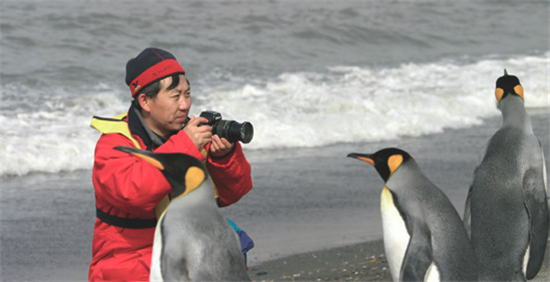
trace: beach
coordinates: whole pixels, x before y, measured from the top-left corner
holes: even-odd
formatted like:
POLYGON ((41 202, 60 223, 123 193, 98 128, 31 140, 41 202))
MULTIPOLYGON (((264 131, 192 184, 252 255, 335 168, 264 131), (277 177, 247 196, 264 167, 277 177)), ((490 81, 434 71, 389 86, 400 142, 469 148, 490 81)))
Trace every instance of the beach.
MULTIPOLYGON (((461 215, 465 198, 475 165, 479 161, 484 144, 500 124, 500 117, 494 117, 477 126, 461 129, 448 129, 441 133, 386 141, 357 144, 341 144, 318 148, 291 150, 245 151, 253 168, 254 189, 238 203, 221 211, 235 222, 255 240, 255 246, 248 254, 249 273, 254 281, 336 281, 340 280, 361 281, 386 281, 390 278, 382 244, 382 234, 379 209, 379 195, 383 182, 371 166, 345 157, 350 152, 371 152, 384 147, 395 146, 405 149, 414 156, 426 175, 444 191, 461 215)), ((91 254, 94 217, 94 202, 89 170, 51 175, 47 174, 32 174, 23 178, 4 179, 1 199, 2 215, 2 254, 1 266, 1 281, 85 281, 91 254)), ((545 150, 549 151, 549 135, 548 109, 530 109, 535 132, 543 142, 545 150)), ((544 261, 546 267, 537 279, 548 273, 548 261, 544 261)))
POLYGON ((376 241, 358 244, 327 250, 296 255, 272 261, 249 269, 249 273, 253 281, 392 281, 391 275, 384 252, 383 241, 376 241))
POLYGON ((205 109, 220 112, 224 120, 247 121, 254 125, 254 139, 242 148, 252 167, 253 189, 236 204, 219 210, 254 239, 255 246, 248 254, 249 273, 254 281, 303 280, 325 280, 388 281, 389 275, 381 241, 383 237, 379 195, 385 183, 371 165, 346 157, 350 152, 373 153, 385 147, 398 147, 409 152, 429 179, 444 191, 461 216, 474 169, 483 156, 483 148, 502 121, 494 99, 495 80, 506 72, 519 78, 525 93, 525 105, 532 118, 534 131, 543 143, 548 168, 550 146, 549 51, 548 46, 550 1, 408 1, 228 1, 29 1, 1 1, 0 85, 0 281, 86 281, 92 253, 93 226, 96 219, 92 171, 95 145, 101 134, 89 126, 93 116, 112 117, 128 111, 132 98, 125 80, 127 62, 149 46, 172 52, 184 69, 192 89, 193 104, 188 114, 198 116, 205 109))
MULTIPOLYGON (((249 273, 253 281, 337 281, 392 281, 391 275, 385 258, 382 241, 375 241, 326 250, 291 256, 265 263, 261 265, 250 268, 249 273)), ((536 277, 529 281, 550 281, 550 263, 549 259, 550 245, 550 241, 547 245, 546 256, 541 269, 536 277)))

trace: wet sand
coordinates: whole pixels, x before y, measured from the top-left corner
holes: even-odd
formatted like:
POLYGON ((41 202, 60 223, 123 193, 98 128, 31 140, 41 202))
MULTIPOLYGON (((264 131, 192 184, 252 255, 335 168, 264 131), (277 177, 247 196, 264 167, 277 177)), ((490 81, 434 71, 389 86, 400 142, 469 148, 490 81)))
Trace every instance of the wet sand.
MULTIPOLYGON (((256 266, 249 268, 249 274, 252 280, 257 282, 284 281, 392 281, 383 246, 383 240, 369 242, 327 250, 296 255, 272 261, 256 266)), ((536 277, 529 281, 550 281, 550 240, 548 241, 545 260, 541 269, 536 277)))
POLYGON ((383 241, 377 241, 358 244, 327 250, 302 254, 275 260, 249 269, 249 274, 254 281, 392 281, 384 251, 383 241))

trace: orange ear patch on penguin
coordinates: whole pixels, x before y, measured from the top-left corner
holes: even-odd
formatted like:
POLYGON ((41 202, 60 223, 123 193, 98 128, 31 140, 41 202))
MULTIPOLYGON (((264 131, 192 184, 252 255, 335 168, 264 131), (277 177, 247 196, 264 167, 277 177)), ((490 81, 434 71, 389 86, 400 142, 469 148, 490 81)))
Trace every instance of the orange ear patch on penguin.
POLYGON ((202 169, 195 166, 194 166, 192 167, 191 167, 187 170, 185 179, 186 185, 186 191, 191 191, 198 187, 204 181, 206 176, 203 170, 202 169))
POLYGON ((495 96, 496 98, 498 103, 500 103, 501 100, 504 94, 504 90, 501 88, 496 88, 495 92, 495 96))
POLYGON ((499 104, 503 98, 509 94, 514 94, 518 96, 524 100, 524 91, 522 86, 519 80, 516 76, 509 75, 505 69, 503 76, 498 78, 496 82, 495 96, 499 104))
POLYGON ((524 101, 524 98, 523 87, 519 84, 514 87, 514 90, 518 96, 520 96, 524 101))
POLYGON ((390 170, 390 175, 394 173, 403 162, 403 156, 399 154, 397 154, 390 156, 388 159, 388 166, 390 170))

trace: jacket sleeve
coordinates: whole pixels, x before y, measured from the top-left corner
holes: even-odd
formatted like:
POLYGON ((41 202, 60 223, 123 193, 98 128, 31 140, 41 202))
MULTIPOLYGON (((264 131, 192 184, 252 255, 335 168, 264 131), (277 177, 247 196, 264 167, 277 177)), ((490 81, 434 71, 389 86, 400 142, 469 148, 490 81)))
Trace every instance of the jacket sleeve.
POLYGON ((207 163, 208 170, 213 181, 217 188, 219 196, 219 206, 221 207, 231 205, 239 200, 252 189, 251 167, 244 154, 241 146, 239 142, 236 142, 232 151, 222 158, 215 158, 209 155, 207 163))
MULTIPOLYGON (((129 139, 119 134, 105 134, 100 137, 96 147, 93 180, 96 191, 96 197, 102 198, 105 202, 121 211, 137 215, 146 215, 151 213, 155 207, 167 194, 171 193, 171 187, 161 172, 155 167, 143 160, 127 153, 113 149, 118 145, 135 147, 129 139)), ((175 152, 186 153, 202 160, 206 158, 198 151, 185 132, 181 131, 173 136, 164 144, 156 149, 155 152, 175 152)))

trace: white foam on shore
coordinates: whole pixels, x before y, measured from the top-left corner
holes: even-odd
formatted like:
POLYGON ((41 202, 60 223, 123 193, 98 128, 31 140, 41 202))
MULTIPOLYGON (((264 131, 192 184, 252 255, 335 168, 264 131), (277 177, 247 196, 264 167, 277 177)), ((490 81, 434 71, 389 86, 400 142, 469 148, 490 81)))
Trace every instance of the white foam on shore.
POLYGON ((342 142, 375 141, 442 132, 444 128, 462 128, 480 124, 485 117, 499 115, 494 96, 495 80, 502 75, 504 69, 520 78, 526 92, 526 107, 546 107, 550 106, 548 82, 547 57, 522 57, 505 60, 485 60, 470 64, 461 64, 449 61, 425 64, 408 63, 397 67, 380 69, 343 66, 329 68, 329 73, 283 73, 275 81, 259 86, 249 84, 236 89, 210 89, 201 94, 200 102, 203 109, 214 109, 225 114, 225 118, 251 121, 255 128, 254 141, 245 147, 252 149, 299 147, 313 147, 342 142))
MULTIPOLYGON (((235 84, 231 87, 198 89, 192 110, 195 115, 206 109, 219 111, 227 119, 252 122, 256 134, 252 142, 244 146, 246 150, 280 148, 313 147, 343 142, 378 141, 441 132, 446 128, 462 128, 480 124, 483 118, 498 115, 494 97, 494 83, 506 67, 510 74, 518 76, 525 90, 526 107, 549 107, 548 53, 543 56, 521 56, 508 59, 487 59, 472 63, 462 63, 450 60, 422 64, 409 63, 394 67, 376 68, 371 67, 341 66, 329 67, 324 73, 306 72, 284 73, 275 79, 252 84, 235 84)), ((93 115, 109 117, 128 111, 129 101, 120 98, 125 96, 104 86, 94 89, 75 98, 59 88, 58 95, 26 95, 43 99, 35 101, 20 100, 27 93, 44 90, 8 84, 2 87, 3 109, 0 115, 1 155, 0 175, 24 175, 32 171, 49 172, 69 171, 92 168, 93 152, 99 133, 88 126, 93 115)), ((247 80, 239 77, 240 82, 247 80)))

